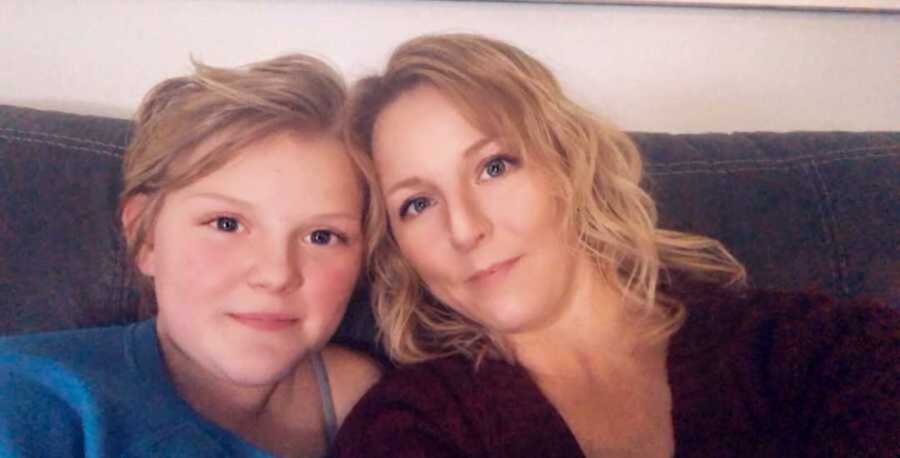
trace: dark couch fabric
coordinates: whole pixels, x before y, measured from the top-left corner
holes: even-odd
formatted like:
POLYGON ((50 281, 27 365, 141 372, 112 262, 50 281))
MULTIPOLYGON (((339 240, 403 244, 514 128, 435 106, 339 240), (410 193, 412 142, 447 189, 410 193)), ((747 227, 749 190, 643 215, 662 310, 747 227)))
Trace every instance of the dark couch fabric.
MULTIPOLYGON (((632 134, 647 158, 647 186, 659 203, 661 226, 704 234, 721 240, 747 265, 752 284, 765 287, 798 289, 816 288, 841 297, 876 296, 897 305, 900 297, 900 132, 797 132, 675 135, 646 133, 632 134)), ((127 274, 115 210, 120 187, 121 154, 128 140, 131 124, 125 120, 0 106, 0 335, 136 321, 136 288, 127 274)), ((362 288, 356 296, 336 338, 368 346, 375 331, 362 288)))

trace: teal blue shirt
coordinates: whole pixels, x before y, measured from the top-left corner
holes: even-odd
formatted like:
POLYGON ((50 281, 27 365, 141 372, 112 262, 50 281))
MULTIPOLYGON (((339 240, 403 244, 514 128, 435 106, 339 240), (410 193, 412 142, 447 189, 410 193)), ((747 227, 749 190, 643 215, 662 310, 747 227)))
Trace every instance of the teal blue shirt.
POLYGON ((126 326, 67 331, 0 338, 0 457, 41 457, 74 456, 98 457, 191 456, 222 456, 267 457, 271 455, 251 445, 232 433, 201 417, 178 394, 168 376, 160 353, 154 319, 126 326))

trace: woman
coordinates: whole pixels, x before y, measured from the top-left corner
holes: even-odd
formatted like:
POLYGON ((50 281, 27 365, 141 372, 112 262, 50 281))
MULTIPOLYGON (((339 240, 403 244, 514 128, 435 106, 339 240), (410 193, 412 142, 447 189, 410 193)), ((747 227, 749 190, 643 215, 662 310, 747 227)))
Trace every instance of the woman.
POLYGON ((380 186, 390 231, 373 247, 374 305, 389 356, 403 367, 375 386, 352 412, 337 440, 337 456, 802 456, 889 455, 900 449, 898 387, 900 351, 897 312, 871 304, 839 304, 825 297, 752 291, 742 287, 744 269, 718 242, 699 236, 657 229, 654 203, 639 186, 642 159, 628 138, 565 97, 551 72, 524 52, 504 43, 473 35, 438 35, 413 39, 395 50, 383 75, 362 80, 351 103, 347 137, 353 148, 368 153, 380 186))
POLYGON ((219 69, 198 64, 195 75, 163 81, 147 95, 136 117, 134 137, 124 155, 124 190, 121 196, 121 217, 132 263, 145 282, 148 303, 155 307, 155 318, 131 325, 0 339, 0 456, 324 456, 335 430, 353 404, 380 375, 378 367, 367 357, 327 343, 340 321, 359 274, 367 242, 364 202, 367 186, 338 136, 339 114, 346 98, 341 78, 323 62, 303 55, 290 55, 235 69, 219 69))

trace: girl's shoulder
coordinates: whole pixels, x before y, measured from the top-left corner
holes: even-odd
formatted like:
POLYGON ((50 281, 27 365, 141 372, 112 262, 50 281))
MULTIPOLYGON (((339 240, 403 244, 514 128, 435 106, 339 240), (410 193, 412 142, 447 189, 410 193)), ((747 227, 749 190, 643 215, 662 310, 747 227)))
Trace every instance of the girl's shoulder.
POLYGON ((75 370, 83 369, 88 370, 93 366, 109 368, 109 358, 120 359, 125 358, 126 339, 141 323, 131 325, 67 330, 0 337, 0 364, 16 370, 27 370, 33 365, 44 365, 53 364, 68 367, 75 370))
POLYGON ((382 376, 383 371, 381 365, 373 358, 367 354, 347 347, 335 344, 329 344, 320 352, 327 374, 337 422, 339 426, 356 403, 382 376))

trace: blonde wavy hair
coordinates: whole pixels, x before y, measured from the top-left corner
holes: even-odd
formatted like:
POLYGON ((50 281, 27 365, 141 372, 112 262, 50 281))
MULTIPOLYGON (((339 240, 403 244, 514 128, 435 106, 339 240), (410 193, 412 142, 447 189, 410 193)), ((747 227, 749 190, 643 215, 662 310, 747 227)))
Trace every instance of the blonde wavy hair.
MULTIPOLYGON (((137 196, 145 196, 146 202, 124 229, 129 263, 140 284, 142 299, 140 315, 147 316, 155 312, 155 296, 151 279, 141 275, 134 266, 168 194, 218 170, 236 156, 242 148, 285 130, 294 130, 306 134, 340 136, 341 114, 347 99, 346 87, 341 76, 322 60, 304 54, 291 54, 234 68, 217 68, 192 60, 195 70, 192 75, 167 79, 150 90, 135 114, 133 135, 123 157, 123 187, 119 201, 120 222, 126 202, 137 196), (198 158, 193 153, 204 144, 204 156, 198 158)), ((362 171, 358 172, 364 191, 370 188, 362 171)))
MULTIPOLYGON (((636 146, 625 134, 567 98, 553 74, 544 65, 514 46, 482 36, 463 34, 420 36, 395 49, 382 75, 365 78, 355 85, 346 121, 346 138, 351 147, 371 158, 373 127, 380 113, 400 95, 422 85, 430 85, 449 97, 472 125, 520 154, 547 175, 565 213, 564 224, 577 248, 587 254, 612 288, 623 296, 623 301, 653 320, 649 338, 664 338, 675 332, 683 321, 684 305, 660 289, 669 272, 678 272, 723 284, 741 284, 745 270, 719 242, 709 238, 657 228, 657 211, 652 199, 641 187, 642 161, 636 146)), ((445 306, 428 292, 424 283, 405 260, 390 232, 384 229, 369 251, 374 311, 387 352, 399 365, 417 362, 459 353, 479 362, 485 356, 514 359, 501 340, 480 325, 445 306)))

